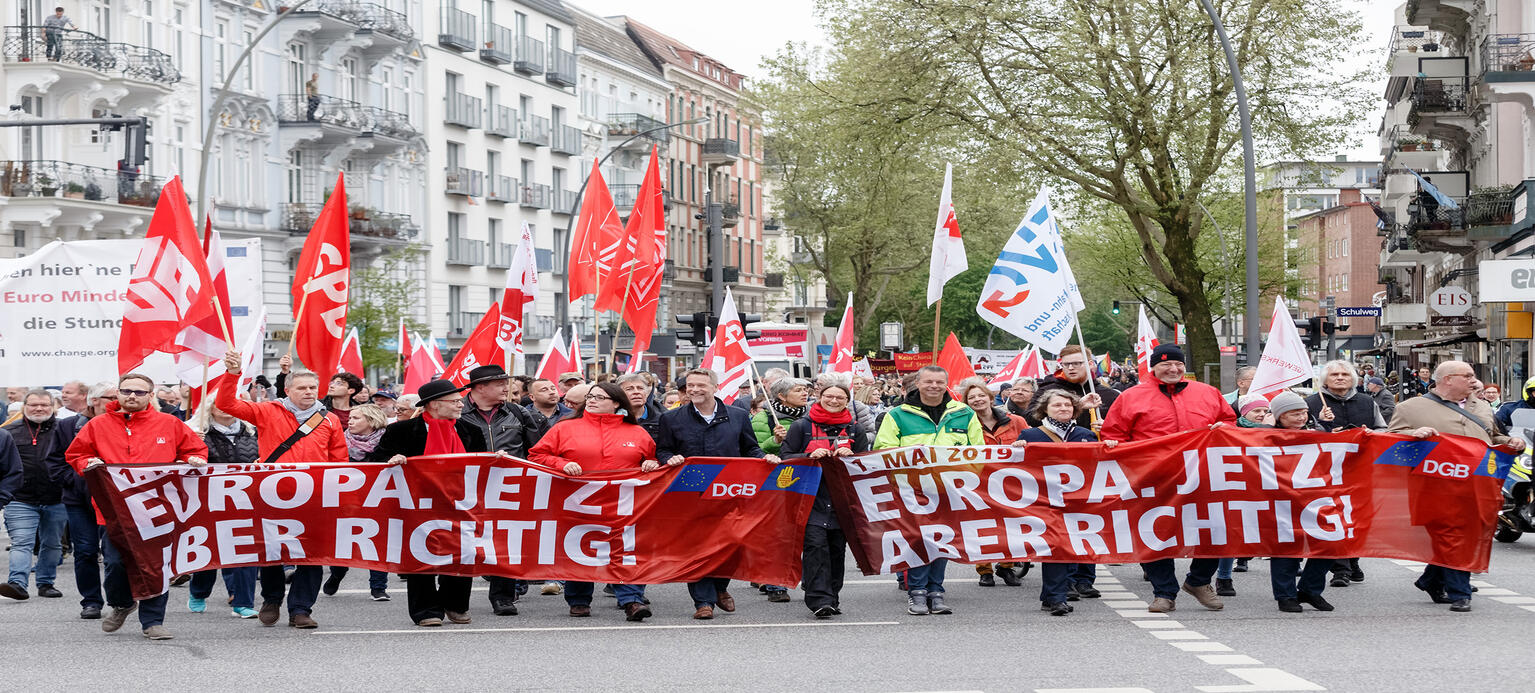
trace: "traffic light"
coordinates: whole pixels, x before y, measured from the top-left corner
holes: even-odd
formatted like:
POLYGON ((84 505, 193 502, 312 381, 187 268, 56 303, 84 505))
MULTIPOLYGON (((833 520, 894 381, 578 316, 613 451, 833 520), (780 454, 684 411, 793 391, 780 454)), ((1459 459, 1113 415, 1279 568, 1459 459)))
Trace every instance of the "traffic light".
POLYGON ((676 320, 688 328, 677 330, 677 339, 689 341, 696 346, 705 346, 708 342, 708 331, 711 326, 712 313, 706 312, 695 312, 690 315, 686 314, 675 315, 676 320))
POLYGON ((1116 300, 1112 301, 1111 313, 1114 315, 1120 315, 1121 311, 1120 301, 1116 300))
POLYGON ((122 126, 125 131, 124 144, 124 160, 127 166, 134 168, 142 167, 149 158, 149 148, 147 141, 151 125, 148 118, 140 118, 138 123, 122 126))
POLYGON ((762 314, 740 314, 739 316, 744 332, 745 339, 755 339, 761 336, 760 330, 746 328, 746 326, 762 321, 762 314))
POLYGON ((1325 344, 1325 338, 1336 331, 1336 323, 1321 316, 1316 316, 1303 320, 1295 320, 1295 324, 1303 339, 1308 349, 1314 350, 1323 348, 1325 344))

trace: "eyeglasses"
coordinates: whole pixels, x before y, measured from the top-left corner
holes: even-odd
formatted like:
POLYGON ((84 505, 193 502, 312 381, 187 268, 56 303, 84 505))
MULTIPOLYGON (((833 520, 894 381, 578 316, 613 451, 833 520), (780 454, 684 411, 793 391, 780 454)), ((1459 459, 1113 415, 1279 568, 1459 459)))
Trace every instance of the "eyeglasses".
POLYGON ((588 394, 586 398, 586 402, 599 401, 613 401, 612 398, 605 395, 599 394, 588 394))
POLYGON ((142 397, 150 395, 151 391, 146 390, 128 389, 119 388, 119 396, 142 397))
POLYGON ((1075 361, 1071 362, 1060 362, 1059 365, 1063 368, 1068 368, 1083 367, 1087 364, 1085 361, 1075 361))

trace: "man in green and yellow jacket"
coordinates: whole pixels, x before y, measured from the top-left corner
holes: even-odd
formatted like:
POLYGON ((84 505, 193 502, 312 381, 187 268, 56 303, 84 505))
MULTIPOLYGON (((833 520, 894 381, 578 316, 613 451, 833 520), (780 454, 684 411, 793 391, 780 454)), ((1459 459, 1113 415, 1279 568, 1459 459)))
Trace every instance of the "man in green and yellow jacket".
MULTIPOLYGON (((908 393, 904 403, 886 413, 875 440, 874 450, 914 445, 955 446, 984 444, 983 429, 970 407, 952 398, 948 390, 948 375, 945 369, 932 364, 919 370, 915 389, 908 393)), ((943 579, 948 559, 938 558, 926 565, 907 570, 908 612, 913 615, 950 614, 953 610, 944 603, 943 579)))

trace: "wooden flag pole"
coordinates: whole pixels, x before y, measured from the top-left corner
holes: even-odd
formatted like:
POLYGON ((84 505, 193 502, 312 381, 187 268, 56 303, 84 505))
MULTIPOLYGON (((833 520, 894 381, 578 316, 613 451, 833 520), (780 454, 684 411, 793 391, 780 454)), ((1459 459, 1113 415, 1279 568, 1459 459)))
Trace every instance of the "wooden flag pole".
POLYGON ((225 319, 223 308, 215 291, 212 297, 212 302, 226 345, 227 351, 233 351, 235 346, 232 340, 232 334, 231 327, 225 319))
POLYGON ((294 321, 293 329, 290 335, 290 341, 287 353, 291 361, 295 348, 297 332, 302 320, 307 304, 309 293, 307 292, 302 295, 299 308, 294 321))
POLYGON ((939 344, 942 298, 940 297, 935 303, 935 317, 933 333, 932 354, 932 363, 936 365, 938 361, 940 347, 939 344))
MULTIPOLYGON (((1089 394, 1096 394, 1095 379, 1092 374, 1093 361, 1093 357, 1086 344, 1081 329, 1080 320, 1073 320, 1076 324, 1075 327, 1079 343, 1082 347, 1084 356, 1087 360, 1085 366, 1089 369, 1088 378, 1089 394)), ((1098 411, 1098 407, 1093 407, 1089 409, 1090 419, 1090 423, 1096 434, 1100 421, 1098 411)))
MULTIPOLYGON (((627 276, 625 288, 620 305, 619 318, 619 324, 615 326, 614 334, 610 346, 610 352, 609 365, 616 364, 616 354, 619 332, 624 322, 629 294, 632 289, 632 282, 637 264, 637 260, 631 259, 629 271, 627 276)), ((600 350, 596 350, 597 358, 600 363, 600 350)))
MULTIPOLYGON (((776 412, 772 407, 772 402, 769 395, 761 381, 760 373, 758 371, 755 359, 750 361, 753 374, 753 389, 761 392, 764 399, 764 405, 773 420, 774 428, 780 425, 779 418, 776 412)), ((851 401, 848 406, 851 408, 851 401)))

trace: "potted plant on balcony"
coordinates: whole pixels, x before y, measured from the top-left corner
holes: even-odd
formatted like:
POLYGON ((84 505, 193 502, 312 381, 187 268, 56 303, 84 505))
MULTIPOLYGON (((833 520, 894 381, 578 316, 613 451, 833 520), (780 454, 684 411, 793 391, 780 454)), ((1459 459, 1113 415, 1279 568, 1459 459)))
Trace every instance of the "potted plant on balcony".
POLYGON ((350 208, 350 218, 357 220, 365 220, 369 218, 369 209, 362 205, 352 205, 350 208))
POLYGON ((64 194, 65 198, 78 199, 84 199, 85 187, 77 182, 70 182, 65 185, 64 194))
POLYGON ((90 182, 84 188, 84 199, 92 201, 101 201, 104 196, 101 188, 95 182, 90 182))
POLYGON ((57 182, 49 176, 42 174, 38 174, 36 181, 41 195, 45 197, 54 197, 58 191, 57 182))
POLYGON ((1425 141, 1424 138, 1417 136, 1407 136, 1401 138, 1398 142, 1399 150, 1403 152, 1409 152, 1418 151, 1425 141))

